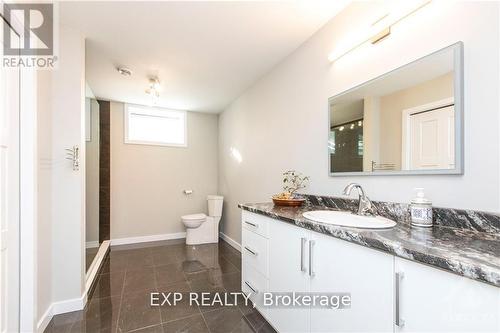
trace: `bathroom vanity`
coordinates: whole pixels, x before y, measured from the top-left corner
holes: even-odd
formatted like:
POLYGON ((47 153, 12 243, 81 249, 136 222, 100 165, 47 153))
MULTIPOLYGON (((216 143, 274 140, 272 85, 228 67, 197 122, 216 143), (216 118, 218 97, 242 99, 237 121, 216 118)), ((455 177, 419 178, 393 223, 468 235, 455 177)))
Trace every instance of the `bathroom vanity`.
POLYGON ((257 308, 278 332, 403 332, 442 331, 500 332, 500 235, 459 228, 436 226, 431 229, 412 229, 407 223, 398 223, 394 228, 383 230, 372 230, 341 227, 307 220, 301 215, 306 211, 318 210, 318 206, 309 202, 304 208, 278 208, 271 203, 239 205, 242 210, 242 290, 251 294, 257 308), (319 293, 351 293, 352 304, 350 309, 274 307, 265 307, 262 302, 262 293, 294 292, 319 293))
MULTIPOLYGON (((270 203, 240 205, 242 213, 242 290, 251 294, 258 309, 275 329, 284 332, 500 332, 500 215, 464 210, 433 208, 433 227, 428 229, 411 228, 408 204, 370 202, 358 184, 349 184, 345 191, 357 187, 360 192, 359 200, 306 195, 306 204, 300 208, 279 208, 270 203), (350 293, 352 307, 345 309, 322 307, 281 307, 265 306, 262 294, 302 292, 320 294, 333 293, 350 293), (369 227, 391 225, 386 229, 360 229, 360 225, 366 222, 369 227), (332 213, 327 210, 354 212, 364 216, 353 217, 345 213, 332 213)), ((459 42, 332 97, 328 101, 329 122, 328 155, 330 176, 418 175, 427 174, 451 175, 463 174, 463 43, 459 42)))

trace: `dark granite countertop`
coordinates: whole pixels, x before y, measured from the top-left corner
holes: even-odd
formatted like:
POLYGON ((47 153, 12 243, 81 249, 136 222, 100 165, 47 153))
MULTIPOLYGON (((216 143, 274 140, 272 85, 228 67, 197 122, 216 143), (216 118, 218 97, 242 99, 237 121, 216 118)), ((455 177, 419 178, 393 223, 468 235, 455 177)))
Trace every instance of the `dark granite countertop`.
POLYGON ((313 210, 321 210, 330 209, 323 206, 307 205, 301 208, 283 207, 278 207, 271 203, 257 203, 255 204, 240 204, 239 207, 245 210, 294 224, 298 226, 364 246, 379 250, 407 259, 439 268, 453 273, 500 287, 500 234, 481 232, 466 229, 438 226, 429 229, 421 228, 411 228, 408 224, 400 223, 392 229, 380 230, 373 230, 341 227, 312 221, 303 217, 302 213, 313 210))

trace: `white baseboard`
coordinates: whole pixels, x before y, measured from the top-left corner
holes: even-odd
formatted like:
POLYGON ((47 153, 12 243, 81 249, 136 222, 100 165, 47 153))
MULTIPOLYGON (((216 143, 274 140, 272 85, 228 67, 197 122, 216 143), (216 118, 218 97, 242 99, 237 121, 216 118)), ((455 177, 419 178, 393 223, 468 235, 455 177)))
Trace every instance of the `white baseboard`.
POLYGON ((241 252, 241 244, 240 244, 233 239, 228 236, 222 232, 220 232, 220 237, 224 240, 230 245, 238 251, 241 252))
POLYGON ((74 311, 81 310, 83 309, 86 303, 87 299, 87 294, 86 292, 79 298, 78 298, 57 302, 53 303, 52 306, 52 315, 55 315, 74 311))
POLYGON ((87 299, 87 294, 86 292, 79 298, 78 298, 57 302, 51 304, 45 312, 40 319, 37 324, 37 332, 43 333, 53 317, 53 316, 64 313, 81 310, 83 309, 86 303, 87 299))
POLYGON ((44 332, 53 316, 52 311, 52 305, 49 305, 47 309, 38 322, 37 325, 36 331, 39 333, 43 333, 44 332))
POLYGON ((187 237, 185 232, 180 232, 178 233, 160 234, 156 235, 142 236, 137 237, 119 238, 111 240, 111 246, 118 245, 122 245, 138 243, 158 241, 165 240, 179 239, 187 237))
POLYGON ((96 248, 100 246, 99 241, 88 241, 90 242, 86 242, 86 246, 87 250, 89 248, 96 248))

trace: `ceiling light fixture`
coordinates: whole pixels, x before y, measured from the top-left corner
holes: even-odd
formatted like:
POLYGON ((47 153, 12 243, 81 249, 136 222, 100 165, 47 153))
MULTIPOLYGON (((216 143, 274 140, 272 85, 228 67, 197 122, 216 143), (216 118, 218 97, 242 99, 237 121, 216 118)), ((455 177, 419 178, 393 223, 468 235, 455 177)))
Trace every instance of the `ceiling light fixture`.
POLYGON ((367 32, 363 34, 357 34, 357 36, 348 47, 336 49, 328 57, 329 61, 334 62, 363 45, 369 42, 372 44, 376 44, 381 41, 390 36, 391 32, 391 28, 422 8, 429 4, 432 0, 414 0, 412 1, 401 1, 395 2, 392 9, 373 22, 367 32))
POLYGON ((161 88, 161 86, 158 78, 154 77, 149 79, 149 88, 146 89, 146 94, 150 95, 151 99, 151 103, 152 105, 156 105, 159 99, 159 92, 161 88))
POLYGON ((117 70, 121 75, 126 76, 130 76, 132 75, 132 71, 128 68, 124 67, 117 67, 117 70))

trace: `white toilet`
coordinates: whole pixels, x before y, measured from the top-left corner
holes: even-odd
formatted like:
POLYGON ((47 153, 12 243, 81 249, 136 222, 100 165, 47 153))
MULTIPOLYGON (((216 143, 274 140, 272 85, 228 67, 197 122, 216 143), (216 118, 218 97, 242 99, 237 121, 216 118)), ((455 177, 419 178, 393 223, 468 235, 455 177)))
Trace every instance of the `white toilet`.
POLYGON ((207 195, 209 217, 202 213, 182 216, 181 219, 186 228, 186 245, 192 245, 210 243, 217 243, 219 238, 219 223, 222 215, 223 197, 216 195, 207 195))

